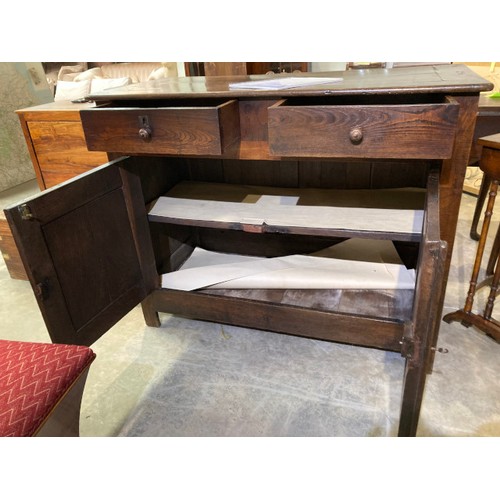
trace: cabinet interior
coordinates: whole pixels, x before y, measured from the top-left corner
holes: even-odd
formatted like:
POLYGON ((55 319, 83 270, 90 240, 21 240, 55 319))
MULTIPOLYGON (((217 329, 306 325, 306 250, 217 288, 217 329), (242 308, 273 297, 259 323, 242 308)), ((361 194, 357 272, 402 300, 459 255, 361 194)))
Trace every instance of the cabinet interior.
MULTIPOLYGON (((320 202, 327 194, 329 203, 349 207, 406 208, 423 210, 425 203, 427 175, 436 162, 424 161, 403 162, 399 161, 273 161, 181 158, 173 157, 130 157, 126 168, 140 176, 146 204, 149 210, 159 196, 168 196, 231 201, 239 201, 250 193, 274 195, 303 195, 304 204, 313 204, 316 196, 320 202)), ((372 238, 392 240, 403 265, 410 269, 416 269, 420 238, 398 238, 388 233, 378 234, 366 232, 352 233, 340 231, 336 235, 318 234, 314 235, 294 234, 289 231, 270 233, 249 232, 228 227, 201 227, 193 224, 153 222, 149 224, 158 275, 178 270, 196 248, 217 252, 264 257, 277 257, 294 254, 311 254, 343 242, 353 237, 366 239, 368 246, 372 238)), ((202 289, 194 293, 215 297, 226 297, 326 311, 386 318, 403 322, 411 319, 414 291, 406 289, 368 290, 361 288, 344 290, 296 289, 202 289)))

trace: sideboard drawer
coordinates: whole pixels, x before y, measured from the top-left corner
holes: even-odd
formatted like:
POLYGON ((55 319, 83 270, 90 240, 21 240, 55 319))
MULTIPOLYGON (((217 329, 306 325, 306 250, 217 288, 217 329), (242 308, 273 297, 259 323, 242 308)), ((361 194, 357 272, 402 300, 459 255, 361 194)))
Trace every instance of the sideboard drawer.
POLYGON ((81 119, 89 150, 96 150, 128 154, 222 155, 233 144, 238 142, 240 135, 238 102, 234 100, 195 104, 192 100, 187 106, 176 102, 168 107, 155 107, 153 102, 147 107, 129 107, 97 108, 81 111, 81 119))
POLYGON ((269 148, 271 155, 299 157, 391 158, 418 159, 443 159, 451 157, 453 148, 459 108, 458 104, 451 99, 441 102, 431 103, 363 104, 332 104, 320 101, 316 104, 303 103, 299 100, 285 99, 268 108, 269 148))

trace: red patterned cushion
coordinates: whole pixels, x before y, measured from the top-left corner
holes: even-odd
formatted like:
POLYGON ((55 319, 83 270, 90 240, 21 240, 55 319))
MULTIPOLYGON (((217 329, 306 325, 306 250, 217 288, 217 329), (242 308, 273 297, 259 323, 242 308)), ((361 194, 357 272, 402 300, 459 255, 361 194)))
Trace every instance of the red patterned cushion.
POLYGON ((94 360, 95 355, 90 348, 83 346, 55 344, 35 343, 16 341, 0 340, 0 436, 32 436, 55 406, 90 363, 94 360))

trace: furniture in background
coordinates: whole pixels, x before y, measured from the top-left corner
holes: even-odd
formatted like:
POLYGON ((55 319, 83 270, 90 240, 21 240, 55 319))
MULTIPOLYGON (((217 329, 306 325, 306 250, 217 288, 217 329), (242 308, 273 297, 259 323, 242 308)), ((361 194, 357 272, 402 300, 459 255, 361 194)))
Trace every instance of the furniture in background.
MULTIPOLYGON (((79 114, 80 110, 92 107, 92 103, 77 104, 66 101, 59 101, 17 110, 18 116, 29 154, 40 190, 44 190, 90 170, 108 161, 108 155, 103 152, 88 151, 79 114)), ((10 275, 14 279, 28 279, 22 261, 12 235, 11 230, 2 211, 0 215, 0 249, 10 275)))
POLYGON ((13 341, 0 339, 0 437, 28 437, 35 436, 72 437, 79 436, 80 409, 85 384, 90 367, 95 358, 95 354, 90 348, 83 346, 13 341))
POLYGON ((243 75, 278 73, 308 72, 308 62, 187 62, 184 64, 186 76, 220 76, 243 75))
POLYGON ((80 118, 80 110, 92 108, 94 103, 74 103, 67 101, 60 101, 18 110, 17 112, 39 186, 42 191, 104 163, 108 160, 108 155, 104 152, 88 151, 80 118))
POLYGON ((177 76, 177 62, 135 62, 113 63, 88 63, 43 63, 46 70, 46 76, 56 101, 82 98, 92 92, 96 92, 109 88, 172 76, 177 76))
POLYGON ((278 90, 230 89, 229 84, 251 80, 245 76, 167 79, 114 89, 92 96, 97 106, 80 112, 88 149, 124 155, 106 166, 6 210, 52 341, 90 345, 140 301, 148 326, 160 326, 158 312, 399 352, 406 361, 398 435, 416 435, 426 376, 432 368, 465 171, 480 93, 491 85, 464 67, 447 65, 441 67, 353 70, 332 74, 342 82, 278 90), (377 290, 362 288, 288 289, 219 289, 181 290, 161 285, 163 277, 177 270, 195 249, 265 258, 317 252, 351 239, 392 241, 406 267, 417 269, 414 289, 377 290), (423 222, 406 231, 393 224, 383 229, 373 225, 345 228, 342 218, 318 217, 311 226, 288 220, 271 223, 249 218, 230 220, 210 216, 208 209, 198 220, 171 212, 147 216, 147 209, 162 195, 196 204, 197 199, 219 203, 243 201, 249 195, 298 195, 297 213, 306 212, 307 200, 322 195, 327 210, 338 205, 373 210, 373 203, 385 212, 381 220, 394 221, 385 210, 402 209, 385 190, 403 190, 403 200, 423 213, 423 222))
POLYGON ((500 180, 500 134, 483 137, 478 140, 478 144, 482 149, 479 165, 489 183, 487 187, 489 192, 488 201, 471 277, 470 284, 464 308, 444 316, 443 320, 449 323, 453 321, 460 321, 462 325, 469 327, 473 325, 495 339, 500 342, 500 322, 496 321, 492 316, 494 305, 500 282, 500 266, 497 265, 500 252, 500 230, 497 231, 486 269, 485 278, 482 282, 478 283, 478 279, 480 272, 490 225, 500 180), (476 292, 484 286, 489 286, 490 290, 487 302, 483 314, 472 313, 472 309, 476 292))
MULTIPOLYGON (((487 95, 480 95, 479 107, 471 150, 469 160, 469 166, 473 166, 478 165, 481 155, 481 144, 479 140, 482 137, 495 134, 500 132, 500 98, 492 98, 487 95)), ((480 236, 477 230, 484 204, 491 181, 485 173, 478 166, 478 169, 481 173, 481 180, 479 189, 477 193, 478 198, 475 209, 471 226, 470 235, 472 239, 479 240, 480 236)), ((466 185, 464 190, 469 191, 466 185)))

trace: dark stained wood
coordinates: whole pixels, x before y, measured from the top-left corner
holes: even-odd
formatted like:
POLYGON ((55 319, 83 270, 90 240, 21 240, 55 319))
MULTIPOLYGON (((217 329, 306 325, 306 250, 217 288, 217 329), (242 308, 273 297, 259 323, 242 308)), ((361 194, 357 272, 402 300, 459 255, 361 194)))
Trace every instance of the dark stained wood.
MULTIPOLYGON (((48 198, 33 206, 33 221, 23 221, 13 208, 9 220, 23 248, 22 255, 46 319, 55 313, 54 338, 79 342, 71 322, 85 323, 85 312, 73 310, 75 297, 68 293, 71 311, 47 311, 46 286, 62 302, 65 294, 61 285, 44 281, 44 277, 55 275, 52 257, 36 226, 47 227, 48 242, 56 249, 64 246, 59 237, 71 242, 91 235, 85 229, 91 216, 115 206, 119 213, 103 215, 97 232, 104 250, 103 262, 107 263, 111 253, 118 254, 117 243, 126 248, 122 259, 108 265, 116 280, 120 264, 128 267, 116 286, 125 290, 135 274, 147 276, 140 293, 146 324, 159 326, 159 311, 207 320, 384 349, 400 351, 406 362, 399 435, 415 435, 426 376, 431 367, 456 225, 462 185, 474 127, 479 93, 493 86, 460 64, 413 68, 375 69, 328 74, 344 78, 337 84, 272 91, 236 91, 228 89, 229 82, 270 77, 253 76, 170 78, 106 91, 92 96, 102 108, 82 111, 86 139, 107 150, 106 141, 110 138, 116 153, 130 152, 137 156, 119 161, 125 171, 141 178, 142 203, 149 204, 158 196, 183 180, 191 180, 237 184, 254 183, 265 188, 294 188, 367 189, 397 187, 421 188, 428 181, 425 222, 415 260, 416 243, 394 242, 407 261, 416 265, 417 283, 411 308, 409 298, 376 291, 261 291, 207 291, 181 292, 159 288, 159 279, 153 270, 176 269, 196 245, 258 255, 272 255, 291 250, 332 244, 355 235, 343 230, 334 235, 321 229, 312 236, 302 234, 290 235, 288 228, 278 228, 279 234, 246 233, 243 228, 183 226, 184 222, 146 227, 146 215, 140 216, 137 181, 103 172, 114 171, 115 163, 66 185, 56 198, 57 190, 48 198), (160 119, 172 112, 185 136, 169 140, 167 129, 155 147, 145 150, 128 138, 127 112, 136 119, 144 113, 160 119), (269 108, 283 98, 308 110, 307 117, 281 147, 278 155, 268 147, 276 142, 268 128, 269 108), (215 100, 237 102, 222 119, 224 125, 215 127, 212 113, 209 117, 212 143, 204 151, 196 132, 189 141, 187 129, 197 130, 198 108, 193 121, 185 111, 215 100), (343 145, 337 129, 328 127, 333 120, 348 124, 340 131, 356 144, 343 145), (125 227, 130 237, 116 235, 117 229, 105 235, 106 224, 125 227), (309 113, 319 101, 328 111, 309 113), (233 137, 233 147, 220 146, 233 137), (183 110, 179 109, 179 100, 187 100, 183 110), (109 111, 114 118, 99 118, 109 111), (81 214, 81 222, 69 213, 81 214), (31 222, 31 229, 19 231, 31 222), (153 247, 142 251, 141 244, 153 247), (321 123, 330 131, 325 135, 321 123), (355 307, 361 300, 367 304, 355 307)), ((74 280, 84 284, 78 267, 71 268, 72 253, 79 265, 84 253, 72 249, 67 256, 56 257, 65 283, 74 280)), ((99 264, 97 246, 88 250, 89 261, 80 265, 86 271, 99 264)), ((93 306, 100 298, 83 295, 85 304, 93 306)), ((86 339, 91 341, 103 332, 102 328, 92 336, 89 328, 86 339)), ((133 300, 121 302, 122 315, 133 300)), ((103 282, 105 274, 99 269, 97 283, 103 282)), ((384 234, 384 238, 396 238, 400 235, 384 234)), ((99 328, 112 322, 99 322, 99 328)))
MULTIPOLYGON (((414 293, 413 290, 357 290, 351 289, 337 290, 265 289, 212 289, 198 292, 201 293, 229 297, 236 297, 263 302, 306 308, 332 313, 346 314, 393 320, 398 323, 411 320, 414 293)), ((400 344, 394 350, 400 351, 400 344)))
POLYGON ((123 87, 92 94, 91 98, 98 102, 125 100, 145 99, 144 100, 189 98, 193 99, 210 97, 239 98, 255 97, 260 98, 299 96, 316 96, 325 95, 329 96, 382 95, 434 93, 443 94, 466 93, 475 93, 491 90, 494 86, 463 65, 438 65, 415 68, 372 69, 359 71, 354 70, 341 72, 304 73, 299 76, 322 76, 339 77, 343 80, 334 84, 279 90, 229 90, 229 83, 258 79, 282 78, 283 75, 264 75, 167 78, 123 87))
MULTIPOLYGON (((500 133, 494 134, 482 137, 478 140, 478 144, 484 147, 485 146, 494 150, 497 155, 500 148, 500 133)), ((497 177, 498 175, 498 158, 492 162, 496 165, 496 170, 489 175, 497 177)), ((489 155, 494 154, 490 150, 489 155)))
MULTIPOLYGON (((447 279, 454 243, 465 173, 473 134, 478 103, 478 95, 454 96, 460 107, 460 111, 458 119, 452 158, 443 161, 440 173, 440 187, 439 191, 440 203, 440 222, 441 238, 448 245, 448 252, 445 263, 444 275, 447 279)), ((439 302, 441 311, 444 301, 444 290, 442 291, 439 302)))
POLYGON ((402 349, 406 356, 406 361, 398 436, 414 436, 416 433, 427 373, 431 370, 434 354, 432 350, 436 344, 439 325, 439 303, 434 299, 442 293, 447 246, 446 242, 441 240, 440 235, 439 217, 434 216, 439 209, 438 190, 438 177, 437 172, 431 172, 429 179, 429 183, 426 214, 424 220, 423 241, 420 247, 419 264, 415 289, 415 302, 413 310, 412 328, 405 332, 403 340, 402 349))
POLYGON ((481 268, 490 226, 497 196, 500 177, 500 133, 479 139, 479 143, 482 147, 482 151, 479 165, 489 182, 488 200, 471 276, 468 292, 463 309, 448 314, 443 318, 445 322, 459 321, 465 326, 475 326, 500 342, 500 323, 492 317, 493 310, 500 282, 500 268, 498 264, 499 252, 499 234, 498 229, 486 270, 486 278, 478 284, 478 279, 481 268), (472 310, 477 291, 484 286, 490 286, 487 302, 483 312, 475 313, 472 310))
POLYGON ((265 141, 267 144, 268 136, 268 108, 278 101, 275 99, 265 99, 261 100, 249 99, 239 99, 240 115, 241 141, 249 141, 253 142, 258 141, 265 141))
POLYGON ((281 74, 285 73, 302 72, 307 72, 308 63, 303 62, 247 62, 246 65, 247 70, 247 74, 265 74, 269 72, 272 72, 281 74))
POLYGON ((100 108, 81 112, 82 123, 86 133, 87 146, 91 150, 136 154, 153 154, 219 155, 223 153, 239 139, 239 124, 238 101, 232 100, 215 104, 198 106, 178 106, 161 109, 121 108, 100 108), (149 130, 147 138, 141 137, 140 131, 145 129, 149 130), (147 126, 142 122, 147 119, 147 126))
POLYGON ((25 220, 17 207, 7 208, 6 214, 52 341, 64 343, 70 338, 72 343, 89 345, 96 340, 127 312, 145 298, 154 286, 154 262, 146 241, 139 243, 148 233, 145 210, 139 186, 119 169, 120 161, 61 186, 58 190, 48 191, 26 201, 24 205, 32 217, 25 220))
POLYGON ((392 321, 379 318, 365 318, 359 315, 337 314, 305 308, 239 298, 192 292, 184 292, 164 289, 153 293, 151 299, 153 307, 157 310, 199 319, 254 328, 352 344, 376 347, 392 350, 399 350, 404 324, 399 321, 392 321))
POLYGON ((324 249, 345 240, 347 238, 327 238, 323 236, 308 236, 293 234, 267 233, 255 233, 231 230, 217 230, 199 227, 194 234, 192 226, 179 226, 191 230, 191 240, 201 247, 207 250, 229 253, 241 253, 244 248, 244 255, 250 255, 266 257, 276 257, 294 254, 310 254, 324 249))
POLYGON ((454 131, 459 109, 453 101, 439 104, 413 104, 347 105, 329 104, 327 100, 313 104, 285 100, 269 108, 269 144, 271 155, 286 156, 364 158, 450 158, 454 140, 454 131), (352 137, 353 132, 360 134, 358 139, 352 137))
POLYGON ((298 179, 297 162, 291 161, 287 161, 275 162, 271 165, 267 162, 259 160, 224 160, 224 181, 231 184, 242 184, 266 186, 272 186, 295 187, 298 183, 298 179))
POLYGON ((444 265, 447 248, 446 243, 439 241, 429 241, 422 248, 422 255, 420 261, 420 271, 417 281, 415 296, 421 298, 415 302, 413 329, 406 333, 403 339, 403 347, 408 349, 405 369, 398 436, 415 436, 416 434, 427 374, 430 368, 433 344, 437 338, 439 306, 433 297, 440 293, 444 274, 444 265))
POLYGON ((304 62, 219 62, 203 62, 203 73, 196 73, 206 76, 242 75, 261 74, 265 74, 269 72, 280 73, 288 73, 306 71, 308 64, 304 62))
POLYGON ((496 98, 492 98, 487 95, 481 94, 479 100, 477 116, 468 164, 471 165, 476 165, 479 161, 482 146, 477 142, 480 138, 500 132, 500 99, 496 98))
MULTIPOLYGON (((480 138, 495 134, 500 131, 500 99, 490 97, 486 95, 480 95, 479 100, 479 105, 472 143, 468 163, 470 165, 477 165, 481 155, 482 146, 478 141, 480 138)), ((471 227, 470 235, 472 239, 479 240, 479 236, 477 229, 487 192, 491 179, 483 174, 481 185, 471 227)))

